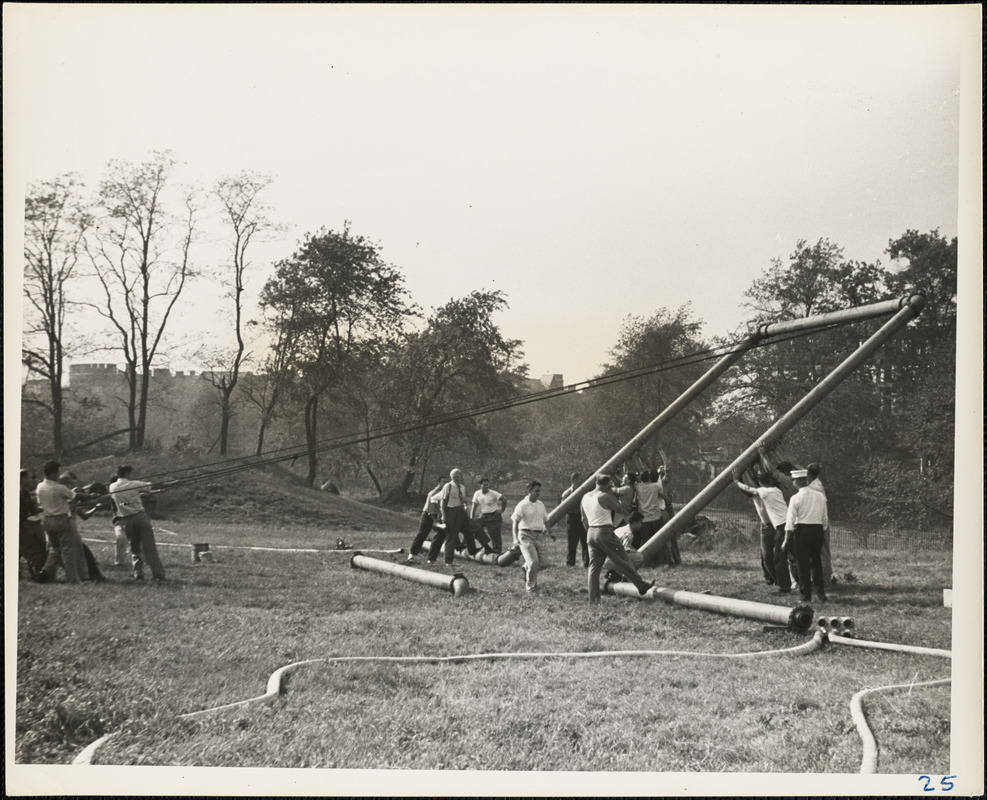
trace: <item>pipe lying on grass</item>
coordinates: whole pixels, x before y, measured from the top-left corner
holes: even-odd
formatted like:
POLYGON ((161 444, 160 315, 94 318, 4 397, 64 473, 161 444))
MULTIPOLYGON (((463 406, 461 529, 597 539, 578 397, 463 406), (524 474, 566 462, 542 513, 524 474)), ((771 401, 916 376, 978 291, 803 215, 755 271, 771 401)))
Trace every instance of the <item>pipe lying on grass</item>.
POLYGON ((877 649, 908 653, 939 656, 952 659, 951 651, 933 648, 860 640, 843 636, 834 631, 828 631, 827 635, 828 641, 832 643, 864 648, 877 649))
POLYGON ((469 583, 462 573, 455 573, 453 576, 371 558, 355 552, 350 561, 351 567, 398 576, 408 580, 448 590, 455 596, 461 596, 469 590, 469 583))
MULTIPOLYGON (((805 632, 810 627, 814 618, 814 613, 811 607, 806 605, 799 605, 793 608, 685 591, 654 587, 646 592, 643 598, 653 600, 660 599, 671 604, 772 623, 783 624, 793 631, 805 632)), ((607 582, 604 587, 604 591, 611 594, 632 597, 642 598, 633 584, 626 582, 607 582)))
MULTIPOLYGON (((747 653, 707 653, 691 651, 637 650, 623 651, 553 652, 486 653, 448 656, 340 656, 306 660, 282 666, 268 678, 265 694, 244 700, 180 715, 175 719, 190 719, 234 708, 239 708, 260 703, 269 705, 285 692, 284 679, 298 667, 316 664, 349 663, 355 662, 432 664, 503 660, 527 660, 557 658, 576 659, 663 656, 678 656, 723 659, 741 659, 801 655, 807 655, 821 648, 824 638, 823 632, 817 631, 812 640, 794 647, 747 653)), ((72 765, 89 766, 99 746, 119 734, 113 733, 104 736, 87 746, 73 761, 72 765)))
POLYGON ((854 628, 855 624, 853 618, 847 617, 835 617, 819 616, 817 623, 819 627, 827 631, 832 630, 838 632, 842 630, 848 631, 854 628))
POLYGON ((942 679, 918 683, 910 683, 893 685, 862 690, 854 695, 850 702, 850 709, 852 717, 863 744, 863 754, 860 771, 861 774, 873 774, 877 772, 878 762, 878 748, 876 740, 867 723, 862 704, 863 698, 870 694, 885 691, 889 691, 906 688, 940 685, 950 683, 952 679, 942 679))
POLYGON ((480 551, 471 556, 465 549, 455 551, 455 556, 464 559, 486 564, 497 564, 501 554, 495 553, 485 553, 480 551))

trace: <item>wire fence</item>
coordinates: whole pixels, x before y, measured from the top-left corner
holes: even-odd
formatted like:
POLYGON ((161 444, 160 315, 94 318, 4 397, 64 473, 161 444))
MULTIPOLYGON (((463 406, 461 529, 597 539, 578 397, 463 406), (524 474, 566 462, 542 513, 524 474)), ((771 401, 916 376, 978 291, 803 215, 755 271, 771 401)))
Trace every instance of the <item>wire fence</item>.
MULTIPOLYGON (((832 520, 830 524, 830 546, 851 549, 896 550, 909 550, 920 549, 941 551, 952 549, 953 539, 952 529, 929 531, 905 530, 891 527, 875 528, 869 523, 836 521, 832 520)), ((699 513, 713 521, 721 534, 735 534, 738 540, 753 541, 760 535, 760 521, 754 512, 740 512, 727 508, 707 507, 699 513)))
MULTIPOLYGON (((882 550, 907 550, 917 548, 940 551, 953 549, 953 533, 951 529, 924 531, 898 528, 890 526, 876 528, 873 524, 861 521, 830 520, 830 547, 882 550)), ((716 498, 715 505, 705 507, 699 514, 715 523, 715 534, 719 543, 728 545, 733 538, 738 544, 757 541, 760 533, 760 522, 748 497, 728 491, 716 498)), ((500 488, 508 502, 505 519, 509 520, 514 507, 524 494, 521 482, 516 482, 500 488)), ((700 486, 677 485, 673 494, 673 510, 677 511, 700 491, 700 486)), ((543 490, 542 499, 549 511, 554 508, 562 488, 552 485, 543 490)), ((713 532, 707 530, 702 536, 713 532)))

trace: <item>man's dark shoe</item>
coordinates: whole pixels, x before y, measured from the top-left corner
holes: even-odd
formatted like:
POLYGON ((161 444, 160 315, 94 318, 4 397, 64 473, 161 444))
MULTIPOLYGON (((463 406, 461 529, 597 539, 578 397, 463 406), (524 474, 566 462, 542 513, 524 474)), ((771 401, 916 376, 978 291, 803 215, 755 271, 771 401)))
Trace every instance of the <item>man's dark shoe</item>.
POLYGON ((779 589, 774 593, 779 594, 791 594, 791 589, 779 589))
POLYGON ((655 583, 653 581, 642 585, 638 587, 638 591, 641 596, 643 596, 651 589, 655 587, 655 583))

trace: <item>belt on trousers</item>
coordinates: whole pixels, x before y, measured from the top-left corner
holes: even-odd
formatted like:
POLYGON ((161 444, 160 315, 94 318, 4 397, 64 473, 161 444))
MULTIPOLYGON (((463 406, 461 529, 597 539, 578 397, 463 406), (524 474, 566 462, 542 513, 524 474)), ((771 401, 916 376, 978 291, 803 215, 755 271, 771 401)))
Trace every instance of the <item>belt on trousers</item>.
POLYGON ((47 519, 55 519, 69 516, 68 513, 61 513, 63 514, 45 515, 44 518, 47 519))
POLYGON ((519 528, 519 532, 544 533, 544 529, 533 529, 519 528))

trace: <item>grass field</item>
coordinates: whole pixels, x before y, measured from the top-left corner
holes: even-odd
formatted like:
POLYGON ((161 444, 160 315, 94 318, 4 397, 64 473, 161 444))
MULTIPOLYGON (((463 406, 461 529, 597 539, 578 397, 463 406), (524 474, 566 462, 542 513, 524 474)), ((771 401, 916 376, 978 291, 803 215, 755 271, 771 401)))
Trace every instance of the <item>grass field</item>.
MULTIPOLYGON (((430 664, 388 663, 317 664, 297 670, 279 701, 184 721, 176 716, 263 694, 268 675, 289 662, 343 656, 446 656, 479 653, 578 653, 635 650, 741 653, 790 648, 811 636, 763 628, 762 623, 652 602, 607 596, 597 608, 587 602, 584 570, 565 567, 562 536, 552 547, 555 566, 541 575, 542 595, 525 595, 520 570, 457 561, 475 591, 461 598, 422 584, 349 567, 349 554, 328 551, 340 534, 358 548, 407 548, 417 522, 409 515, 403 531, 372 531, 164 521, 157 524, 158 539, 171 581, 161 586, 129 583, 125 571, 104 567, 110 582, 102 585, 19 585, 15 761, 22 764, 68 764, 86 746, 106 733, 118 733, 97 751, 94 764, 358 769, 735 773, 853 773, 859 770, 862 747, 847 704, 863 688, 950 677, 949 659, 829 645, 811 655, 732 660, 676 655, 553 658, 430 664), (193 565, 188 544, 210 542, 215 561, 193 565), (320 553, 269 552, 244 547, 316 548, 320 553)), ((950 649, 951 611, 943 607, 942 589, 952 584, 949 552, 899 552, 833 549, 836 572, 849 577, 832 590, 825 613, 854 617, 860 639, 950 649)), ((867 706, 885 773, 947 774, 950 749, 950 689, 949 685, 872 699, 867 706)), ((722 541, 683 549, 684 565, 646 571, 660 586, 783 605, 761 582, 754 546, 722 541)), ((95 517, 82 527, 101 565, 112 564, 112 534, 105 519, 95 517)), ((398 563, 404 556, 376 555, 398 563)))

